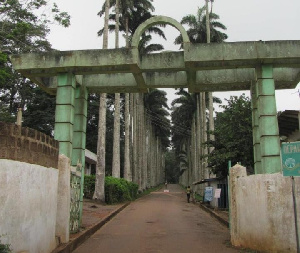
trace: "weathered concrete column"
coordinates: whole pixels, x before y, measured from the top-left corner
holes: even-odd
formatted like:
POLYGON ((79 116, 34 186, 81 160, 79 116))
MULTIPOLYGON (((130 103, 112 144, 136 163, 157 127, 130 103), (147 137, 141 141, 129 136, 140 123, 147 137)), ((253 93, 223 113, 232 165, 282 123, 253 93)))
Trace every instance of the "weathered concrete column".
POLYGON ((58 184, 57 204, 56 227, 56 236, 60 237, 61 243, 66 243, 69 241, 70 221, 70 159, 64 155, 59 155, 58 166, 59 173, 58 184))
POLYGON ((253 140, 254 160, 254 166, 255 174, 262 174, 261 159, 260 135, 259 128, 259 114, 257 106, 257 85, 252 85, 251 88, 251 94, 252 114, 252 120, 253 140))
POLYGON ((280 156, 280 146, 278 125, 275 95, 275 85, 273 77, 273 69, 272 65, 263 65, 256 69, 257 84, 257 97, 258 95, 257 105, 259 117, 259 129, 260 137, 261 157, 261 161, 262 173, 267 174, 275 173, 281 170, 280 163, 281 165, 280 156))
POLYGON ((69 73, 58 74, 57 78, 58 82, 57 87, 56 101, 55 122, 55 129, 54 133, 55 135, 55 139, 59 141, 59 154, 63 154, 71 159, 72 155, 72 143, 73 135, 74 113, 74 106, 75 84, 76 84, 74 74, 69 73))
POLYGON ((87 114, 87 96, 88 94, 86 88, 81 86, 76 88, 75 93, 74 119, 73 136, 73 147, 72 160, 71 162, 72 166, 76 166, 78 162, 82 164, 84 167, 85 159, 85 154, 86 136, 87 114))
POLYGON ((72 166, 76 166, 78 162, 82 165, 81 170, 81 178, 80 201, 80 223, 81 225, 83 196, 84 176, 85 156, 86 136, 87 114, 87 99, 88 93, 86 87, 80 86, 75 89, 75 107, 74 124, 73 131, 74 129, 73 138, 73 145, 72 160, 71 162, 72 166))

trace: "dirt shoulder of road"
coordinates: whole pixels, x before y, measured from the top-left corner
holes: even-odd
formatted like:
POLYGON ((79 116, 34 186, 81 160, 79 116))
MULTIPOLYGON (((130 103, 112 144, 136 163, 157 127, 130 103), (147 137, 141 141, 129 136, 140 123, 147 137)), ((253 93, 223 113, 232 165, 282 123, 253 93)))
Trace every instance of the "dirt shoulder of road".
POLYGON ((58 245, 58 247, 51 253, 67 253, 71 252, 77 248, 81 244, 93 234, 106 223, 118 213, 123 210, 126 206, 130 204, 130 202, 121 204, 109 205, 93 201, 94 200, 84 199, 83 204, 82 222, 81 226, 80 231, 74 234, 70 234, 70 239, 68 243, 63 243, 58 245))

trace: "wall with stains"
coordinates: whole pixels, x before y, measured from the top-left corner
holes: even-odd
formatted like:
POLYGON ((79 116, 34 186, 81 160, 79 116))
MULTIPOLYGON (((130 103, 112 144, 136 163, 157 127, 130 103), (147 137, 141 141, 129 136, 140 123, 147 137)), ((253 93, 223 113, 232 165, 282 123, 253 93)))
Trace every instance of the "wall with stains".
MULTIPOLYGON (((233 245, 268 252, 296 252, 296 240, 294 212, 292 194, 292 182, 290 177, 283 177, 281 173, 269 174, 259 174, 247 176, 245 167, 237 165, 230 169, 230 223, 231 241, 233 245)), ((296 196, 298 209, 297 216, 300 217, 299 207, 300 209, 300 181, 297 177, 295 180, 296 186, 296 196)), ((299 221, 298 225, 300 229, 299 221)))
POLYGON ((58 180, 59 170, 52 168, 46 168, 42 166, 28 163, 4 159, 0 159, 0 201, 1 205, 0 212, 0 235, 4 235, 1 239, 2 243, 10 243, 14 253, 22 251, 29 252, 50 253, 56 246, 55 234, 56 224, 58 180))

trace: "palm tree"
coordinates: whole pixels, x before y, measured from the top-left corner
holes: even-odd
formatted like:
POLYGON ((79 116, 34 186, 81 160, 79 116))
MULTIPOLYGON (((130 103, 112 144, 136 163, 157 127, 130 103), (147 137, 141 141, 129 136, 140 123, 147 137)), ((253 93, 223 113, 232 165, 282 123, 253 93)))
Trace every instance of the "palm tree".
POLYGON ((146 119, 147 125, 147 133, 148 145, 149 149, 147 152, 147 156, 148 160, 147 165, 148 170, 147 173, 148 180, 147 185, 154 186, 162 182, 163 178, 163 165, 162 161, 166 148, 170 146, 170 142, 169 138, 170 134, 170 121, 167 117, 169 116, 166 94, 166 92, 161 90, 154 89, 150 89, 148 93, 144 95, 144 106, 145 110, 144 114, 146 119))
MULTIPOLYGON (((187 32, 190 39, 191 43, 207 43, 206 12, 206 8, 205 6, 201 8, 198 8, 197 15, 188 15, 182 18, 181 24, 190 26, 187 32)), ((226 26, 219 22, 218 23, 219 16, 214 13, 210 13, 209 18, 210 16, 210 33, 211 35, 210 42, 214 43, 218 43, 222 42, 228 38, 227 34, 226 34, 219 30, 226 30, 226 26)), ((174 44, 177 44, 182 46, 183 40, 182 42, 182 37, 180 34, 175 40, 174 44)))
MULTIPOLYGON (((212 42, 219 43, 224 41, 228 36, 221 31, 227 29, 222 23, 218 22, 219 16, 211 11, 209 15, 209 21, 207 18, 208 8, 208 0, 206 0, 206 4, 203 8, 198 8, 197 15, 188 15, 182 18, 181 23, 189 26, 187 32, 191 42, 194 43, 203 43, 212 42)), ((197 110, 200 110, 201 112, 197 112, 198 118, 200 115, 201 119, 200 122, 202 126, 201 130, 204 131, 201 135, 202 137, 202 141, 206 142, 207 137, 206 132, 206 114, 205 110, 206 106, 205 99, 206 96, 204 92, 203 94, 199 94, 198 100, 199 99, 202 101, 198 101, 198 105, 197 110)), ((213 132, 213 98, 211 93, 209 93, 209 130, 213 132)), ((175 39, 175 44, 180 44, 182 49, 182 37, 180 36, 175 39)), ((204 154, 204 156, 206 152, 206 148, 198 154, 204 154)), ((209 138, 213 139, 212 134, 209 138)), ((198 140, 200 136, 197 136, 198 140)), ((197 132, 200 130, 198 128, 197 132)), ((196 121, 199 123, 199 120, 196 121)), ((199 163, 202 164, 202 162, 199 163)))
MULTIPOLYGON (((154 9, 150 0, 129 1, 114 1, 110 0, 111 6, 115 6, 115 14, 110 14, 110 20, 115 21, 115 24, 111 24, 109 27, 110 32, 115 30, 116 34, 116 47, 118 47, 118 39, 117 35, 119 30, 126 32, 126 45, 128 46, 131 38, 133 34, 139 25, 146 20, 152 16, 149 10, 153 11, 154 9), (128 36, 130 32, 131 36, 128 36)), ((125 159, 124 176, 130 180, 131 176, 128 176, 131 174, 129 170, 130 165, 129 158, 129 132, 128 134, 130 116, 126 114, 125 117, 125 159)), ((143 50, 142 53, 146 53, 163 49, 163 47, 159 45, 148 45, 152 35, 143 35, 143 37, 140 48, 143 50)), ((153 32, 159 34, 165 38, 163 32, 157 27, 151 27, 147 32, 153 32)), ((104 31, 102 28, 98 33, 98 35, 102 35, 104 31)), ((100 17, 104 12, 104 5, 100 13, 100 17)), ((128 106, 128 102, 125 101, 125 107, 128 106)), ((125 99, 128 100, 128 96, 127 95, 125 99)), ((133 177, 137 173, 133 173, 133 177)), ((129 110, 124 110, 127 112, 129 110)), ((117 109, 117 106, 114 107, 117 109)), ((117 98, 116 101, 117 104, 117 98)))
MULTIPOLYGON (((139 1, 134 1, 133 8, 129 11, 124 12, 120 11, 119 28, 120 32, 125 32, 126 41, 126 45, 129 45, 132 37, 138 26, 153 16, 150 11, 155 10, 150 1, 141 0, 139 1), (149 2, 149 4, 145 4, 145 2, 149 2)), ((160 25, 156 25, 148 28, 142 36, 139 46, 140 54, 149 53, 157 51, 163 50, 163 46, 158 44, 149 44, 149 42, 152 38, 151 34, 156 34, 160 36, 166 40, 164 33, 160 28, 166 26, 162 24, 160 25)), ((109 27, 109 31, 112 32, 116 30, 115 24, 111 24, 109 27)), ((115 13, 110 15, 110 20, 116 22, 116 17, 115 13)), ((98 31, 98 35, 100 36, 104 33, 104 28, 98 31)), ((100 15, 102 14, 104 9, 100 10, 100 15)))
MULTIPOLYGON (((120 178, 120 93, 115 93, 115 97, 114 110, 115 108, 114 117, 114 125, 113 144, 113 151, 112 172, 112 176, 118 178, 120 178)), ((115 48, 119 48, 119 10, 120 0, 116 0, 115 5, 115 11, 116 15, 115 25, 116 29, 115 30, 115 48)))
POLYGON ((167 98, 166 97, 167 93, 164 91, 156 89, 150 89, 149 93, 145 94, 144 100, 145 110, 146 108, 146 113, 150 119, 151 123, 154 125, 155 133, 156 135, 160 137, 162 144, 163 148, 167 148, 170 144, 169 138, 170 134, 170 121, 167 117, 169 116, 168 108, 169 109, 167 102, 167 98))
MULTIPOLYGON (((105 144, 106 132, 106 93, 102 93, 100 96, 99 117, 98 131, 97 152, 96 178, 95 183, 95 190, 93 198, 104 202, 105 200, 104 184, 105 180, 105 150, 106 142, 105 144)), ((109 0, 106 0, 105 3, 104 31, 103 42, 103 49, 107 49, 108 45, 108 30, 109 4, 109 0)))

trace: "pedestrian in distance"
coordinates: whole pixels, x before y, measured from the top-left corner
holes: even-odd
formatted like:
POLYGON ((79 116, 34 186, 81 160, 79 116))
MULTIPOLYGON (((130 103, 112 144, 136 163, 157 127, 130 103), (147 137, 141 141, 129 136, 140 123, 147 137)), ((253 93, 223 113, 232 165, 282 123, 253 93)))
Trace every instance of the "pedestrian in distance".
POLYGON ((166 180, 165 185, 165 189, 167 189, 168 184, 166 180))
POLYGON ((188 204, 190 201, 191 189, 189 185, 186 189, 187 199, 188 204))

